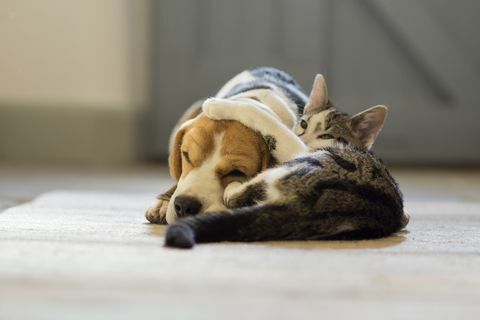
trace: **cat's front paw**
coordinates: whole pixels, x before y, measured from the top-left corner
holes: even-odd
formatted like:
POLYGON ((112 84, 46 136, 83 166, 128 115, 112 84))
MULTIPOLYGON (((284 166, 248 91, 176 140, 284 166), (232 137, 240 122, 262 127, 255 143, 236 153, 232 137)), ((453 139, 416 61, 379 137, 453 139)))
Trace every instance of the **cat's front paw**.
POLYGON ((150 222, 153 223, 158 224, 162 224, 166 225, 167 224, 166 217, 167 210, 169 202, 169 200, 160 197, 160 198, 156 200, 155 204, 148 208, 145 214, 146 219, 150 222))
POLYGON ((232 182, 225 188, 223 200, 224 200, 224 203, 227 208, 232 208, 234 204, 235 196, 240 190, 242 186, 242 183, 238 182, 232 182))

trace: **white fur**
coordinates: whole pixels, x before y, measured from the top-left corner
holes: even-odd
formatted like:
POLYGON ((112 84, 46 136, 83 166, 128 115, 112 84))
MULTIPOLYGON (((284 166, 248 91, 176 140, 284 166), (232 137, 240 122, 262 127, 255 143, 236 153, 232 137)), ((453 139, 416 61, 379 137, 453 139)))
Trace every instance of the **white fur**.
POLYGON ((312 140, 308 145, 311 150, 317 150, 323 148, 337 146, 339 145, 335 139, 326 140, 324 139, 314 139, 316 140, 312 140))
MULTIPOLYGON (((283 123, 289 127, 292 128, 297 119, 297 106, 286 96, 282 90, 275 85, 271 84, 272 89, 255 89, 240 93, 229 98, 229 99, 244 98, 254 98, 260 101, 277 114, 283 123)), ((245 83, 256 80, 256 77, 254 76, 248 70, 240 73, 227 82, 218 92, 215 97, 224 99, 226 94, 233 89, 234 86, 243 83, 245 83)))
MULTIPOLYGON (((284 199, 277 187, 277 183, 276 182, 282 179, 287 175, 301 168, 298 168, 302 166, 301 164, 293 168, 280 167, 274 168, 268 170, 263 172, 262 176, 262 180, 267 184, 267 201, 275 203, 282 203, 284 199)), ((328 151, 316 151, 325 154, 328 151)), ((258 183, 261 180, 257 180, 258 183)), ((303 156, 302 154, 298 156, 303 156)))
POLYGON ((229 98, 234 99, 234 100, 240 98, 254 98, 261 102, 267 108, 274 112, 287 127, 292 128, 297 120, 297 116, 295 111, 297 107, 278 89, 273 90, 271 89, 255 89, 257 90, 252 90, 235 95, 229 98))
POLYGON ((201 166, 192 170, 178 181, 177 188, 175 192, 172 196, 168 206, 166 217, 167 222, 171 224, 177 217, 174 207, 174 203, 177 196, 190 196, 199 200, 202 204, 202 212, 216 211, 225 209, 223 202, 222 196, 224 192, 223 188, 216 174, 216 169, 221 157, 221 149, 223 137, 223 133, 215 136, 213 152, 205 159, 201 166))
POLYGON ((257 101, 250 99, 240 99, 240 100, 212 98, 205 101, 203 105, 203 111, 209 118, 217 120, 235 120, 254 130, 259 132, 264 136, 273 136, 276 140, 276 149, 271 151, 273 156, 281 163, 289 160, 299 154, 307 151, 307 147, 289 128, 282 124, 278 117, 272 112, 268 112, 268 107, 257 101))
MULTIPOLYGON (((284 177, 287 174, 291 172, 288 168, 282 167, 276 168, 271 168, 267 170, 260 173, 252 179, 246 182, 242 183, 238 182, 234 182, 228 185, 225 190, 224 195, 224 203, 228 205, 231 200, 236 197, 240 194, 244 192, 246 188, 250 186, 263 181, 267 184, 266 197, 266 201, 278 203, 282 201, 282 197, 275 185, 275 181, 277 181, 284 177)), ((260 205, 263 202, 259 202, 260 205)))
POLYGON ((230 200, 235 197, 235 195, 244 190, 244 189, 253 179, 247 182, 242 184, 241 182, 236 181, 231 183, 225 188, 223 197, 224 203, 228 206, 230 200))
MULTIPOLYGON (((281 167, 273 168, 268 170, 261 173, 261 175, 256 182, 264 181, 267 185, 267 191, 266 189, 267 197, 267 201, 275 203, 282 203, 284 199, 280 192, 277 188, 277 184, 276 182, 280 180, 292 172, 299 169, 302 165, 300 164, 293 168, 281 167)), ((326 151, 317 151, 317 153, 321 152, 323 158, 323 155, 329 153, 326 151)), ((240 191, 240 188, 237 188, 237 191, 240 191)))
POLYGON ((240 73, 227 82, 219 91, 216 95, 216 97, 224 97, 235 85, 252 81, 256 79, 248 70, 240 73))
POLYGON ((268 186, 266 192, 267 196, 267 200, 270 202, 278 203, 282 202, 282 196, 276 186, 275 182, 279 180, 291 172, 291 171, 284 167, 277 167, 279 168, 274 168, 270 170, 266 171, 264 179, 268 186))
POLYGON ((317 149, 323 147, 331 146, 335 140, 323 140, 317 138, 319 131, 315 129, 319 123, 322 131, 325 130, 326 123, 325 122, 327 115, 333 111, 329 110, 325 110, 318 113, 305 120, 307 121, 308 125, 306 130, 301 128, 300 123, 295 127, 295 131, 299 136, 300 139, 311 149, 317 149))

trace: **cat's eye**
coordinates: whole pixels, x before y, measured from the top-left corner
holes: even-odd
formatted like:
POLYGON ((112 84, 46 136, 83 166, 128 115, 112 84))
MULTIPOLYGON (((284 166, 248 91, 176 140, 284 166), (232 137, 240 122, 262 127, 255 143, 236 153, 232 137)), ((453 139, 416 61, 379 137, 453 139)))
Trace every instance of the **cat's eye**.
POLYGON ((239 178, 245 178, 246 176, 246 174, 241 171, 237 169, 231 171, 226 174, 225 175, 225 176, 239 178))
POLYGON ((337 139, 340 143, 347 144, 348 144, 347 140, 341 137, 337 138, 337 139))
POLYGON ((320 134, 322 135, 318 135, 317 138, 322 139, 328 140, 329 139, 334 139, 334 137, 332 135, 328 134, 320 134))
POLYGON ((303 129, 307 129, 308 125, 307 121, 302 119, 300 123, 301 128, 303 129))
POLYGON ((189 156, 189 153, 186 151, 182 151, 182 154, 186 161, 190 164, 192 164, 191 160, 189 156))

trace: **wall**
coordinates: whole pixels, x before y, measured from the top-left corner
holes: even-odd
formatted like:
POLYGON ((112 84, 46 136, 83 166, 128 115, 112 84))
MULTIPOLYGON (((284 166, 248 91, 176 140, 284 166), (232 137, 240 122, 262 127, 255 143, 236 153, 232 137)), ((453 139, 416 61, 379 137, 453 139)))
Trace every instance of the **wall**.
POLYGON ((156 59, 157 84, 156 97, 157 115, 151 118, 156 122, 150 144, 159 157, 166 156, 168 135, 179 115, 195 100, 213 94, 228 79, 243 69, 261 65, 268 65, 283 69, 293 75, 308 92, 316 72, 325 74, 332 100, 339 108, 353 114, 373 105, 384 104, 389 107, 388 120, 374 148, 387 162, 401 164, 480 165, 480 144, 478 138, 478 119, 480 115, 478 88, 480 81, 480 43, 478 39, 480 2, 468 0, 402 0, 294 0, 201 0, 158 0, 156 4, 156 59))
POLYGON ((150 1, 84 0, 80 1, 66 0, 19 1, 9 0, 0 0, 0 160, 13 161, 96 162, 119 163, 134 161, 139 156, 138 135, 140 117, 149 102, 150 92, 150 1))

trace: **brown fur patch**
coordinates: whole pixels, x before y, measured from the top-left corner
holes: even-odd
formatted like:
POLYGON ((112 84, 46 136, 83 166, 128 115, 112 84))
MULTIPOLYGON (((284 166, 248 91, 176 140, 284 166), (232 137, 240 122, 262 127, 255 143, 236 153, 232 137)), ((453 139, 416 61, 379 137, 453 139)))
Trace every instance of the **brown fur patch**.
POLYGON ((235 121, 221 120, 212 120, 206 116, 200 115, 191 123, 177 132, 170 155, 169 163, 171 167, 172 176, 178 180, 194 168, 200 167, 205 160, 211 155, 214 149, 214 136, 223 133, 224 135, 221 148, 221 158, 215 169, 218 177, 224 186, 234 181, 240 181, 252 177, 258 173, 271 165, 271 158, 266 143, 260 134, 235 121))
POLYGON ((217 167, 217 172, 222 180, 222 184, 225 186, 234 181, 242 181, 254 176, 259 172, 264 170, 271 165, 271 159, 268 147, 263 138, 260 134, 250 129, 237 121, 231 121, 225 131, 221 151, 221 159, 217 167), (228 174, 235 171, 238 171, 234 175, 228 174), (238 174, 238 172, 242 173, 244 176, 238 174))

